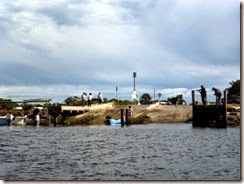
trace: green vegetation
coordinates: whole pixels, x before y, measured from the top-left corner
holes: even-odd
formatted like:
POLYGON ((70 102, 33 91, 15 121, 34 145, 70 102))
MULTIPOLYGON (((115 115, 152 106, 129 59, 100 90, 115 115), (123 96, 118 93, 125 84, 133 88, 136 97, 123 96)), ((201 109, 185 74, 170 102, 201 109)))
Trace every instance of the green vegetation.
MULTIPOLYGON (((72 97, 68 97, 64 102, 65 102, 65 105, 74 106, 81 106, 82 104, 82 99, 80 97, 74 96, 70 96, 72 97)), ((116 105, 126 105, 135 104, 135 102, 134 101, 124 100, 120 100, 114 99, 114 98, 109 100, 106 98, 104 98, 104 103, 108 103, 112 102, 116 105)), ((99 102, 100 101, 96 98, 93 98, 92 100, 92 104, 98 104, 99 102)))
POLYGON ((140 99, 140 101, 149 101, 153 98, 147 93, 143 93, 140 99))
POLYGON ((34 106, 33 104, 32 104, 24 104, 22 107, 23 110, 26 111, 30 110, 35 107, 34 106))
POLYGON ((177 97, 173 97, 166 99, 170 102, 172 103, 170 104, 176 104, 179 100, 183 100, 183 95, 181 94, 177 95, 175 96, 177 97))
POLYGON ((12 100, 10 99, 6 99, 0 98, 0 109, 4 109, 9 110, 14 108, 18 106, 17 103, 12 102, 12 100))
POLYGON ((229 83, 231 86, 232 87, 227 88, 229 92, 228 95, 240 95, 240 80, 235 80, 237 81, 233 81, 229 83))
POLYGON ((107 101, 109 102, 113 102, 115 106, 116 105, 132 105, 136 103, 134 101, 124 100, 110 99, 112 100, 107 101))
POLYGON ((64 101, 66 105, 74 106, 78 106, 82 105, 81 98, 76 96, 73 96, 69 97, 66 99, 64 101))

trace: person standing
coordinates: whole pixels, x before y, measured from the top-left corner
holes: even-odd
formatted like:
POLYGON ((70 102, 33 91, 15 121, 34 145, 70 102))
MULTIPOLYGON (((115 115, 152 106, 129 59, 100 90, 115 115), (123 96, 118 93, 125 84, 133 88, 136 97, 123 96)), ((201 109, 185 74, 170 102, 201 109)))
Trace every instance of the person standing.
POLYGON ((129 117, 132 117, 133 113, 133 110, 131 106, 129 106, 128 113, 129 117))
POLYGON ((91 107, 91 104, 93 96, 92 93, 89 93, 88 98, 88 106, 91 107))
POLYGON ((9 113, 7 113, 6 118, 8 127, 9 126, 12 124, 13 118, 13 114, 9 113))
POLYGON ((216 105, 220 105, 221 104, 221 100, 222 92, 218 89, 214 87, 212 89, 215 93, 214 94, 216 97, 216 105))
POLYGON ((207 93, 205 87, 202 85, 201 84, 201 89, 197 90, 200 92, 203 105, 206 105, 206 99, 207 93))
POLYGON ((87 99, 87 95, 84 91, 81 97, 82 99, 82 106, 85 106, 86 104, 87 99))
POLYGON ((40 112, 39 108, 36 107, 33 112, 33 118, 34 124, 32 125, 36 126, 39 125, 40 121, 40 115, 39 114, 40 112))
POLYGON ((103 96, 101 92, 99 92, 98 97, 99 104, 103 104, 101 103, 105 100, 103 100, 103 96))

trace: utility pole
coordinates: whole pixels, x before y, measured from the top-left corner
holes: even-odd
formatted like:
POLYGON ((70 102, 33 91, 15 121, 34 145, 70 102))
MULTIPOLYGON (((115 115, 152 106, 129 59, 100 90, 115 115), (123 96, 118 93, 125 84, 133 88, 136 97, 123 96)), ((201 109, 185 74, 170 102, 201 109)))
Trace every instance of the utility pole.
POLYGON ((116 99, 117 101, 117 96, 118 88, 116 85, 116 99))
POLYGON ((154 102, 156 98, 155 97, 155 88, 154 91, 154 102))

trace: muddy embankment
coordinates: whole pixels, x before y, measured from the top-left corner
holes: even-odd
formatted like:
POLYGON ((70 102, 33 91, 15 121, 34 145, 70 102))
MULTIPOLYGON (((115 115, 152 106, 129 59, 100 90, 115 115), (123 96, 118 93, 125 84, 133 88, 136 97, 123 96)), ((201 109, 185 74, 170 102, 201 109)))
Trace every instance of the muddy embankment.
MULTIPOLYGON (((132 105, 133 111, 133 116, 129 120, 131 124, 137 124, 158 123, 167 123, 186 122, 190 122, 192 118, 192 106, 174 105, 164 105, 154 104, 152 105, 132 105)), ((108 107, 95 111, 87 112, 83 114, 68 118, 64 122, 66 126, 79 125, 104 125, 105 117, 109 115, 110 116, 115 119, 120 119, 121 114, 121 109, 128 109, 128 106, 122 105, 114 105, 116 106, 108 107)), ((240 125, 240 107, 229 105, 227 107, 227 122, 228 126, 236 126, 240 125)))
MULTIPOLYGON (((152 105, 132 105, 133 111, 133 115, 129 120, 131 124, 137 124, 158 123, 162 123, 181 122, 185 122, 192 118, 192 107, 190 106, 184 106, 180 105, 176 106, 172 105, 164 105, 154 104, 152 105)), ((121 114, 121 109, 128 109, 128 106, 120 105, 115 106, 104 108, 106 109, 88 112, 87 112, 83 114, 68 118, 69 119, 65 120, 65 125, 100 125, 104 124, 105 118, 108 115, 115 119, 120 119, 121 114)))

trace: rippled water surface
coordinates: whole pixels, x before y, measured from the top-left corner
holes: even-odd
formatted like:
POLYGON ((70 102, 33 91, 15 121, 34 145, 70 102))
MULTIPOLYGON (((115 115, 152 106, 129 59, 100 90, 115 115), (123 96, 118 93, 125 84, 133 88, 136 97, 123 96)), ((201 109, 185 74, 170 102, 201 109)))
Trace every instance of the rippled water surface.
POLYGON ((34 127, 30 126, 22 127, 0 127, 1 136, 0 159, 0 179, 3 180, 240 180, 240 127, 223 129, 209 128, 192 128, 191 124, 177 123, 179 124, 160 124, 136 125, 122 128, 118 126, 58 127, 34 127))

